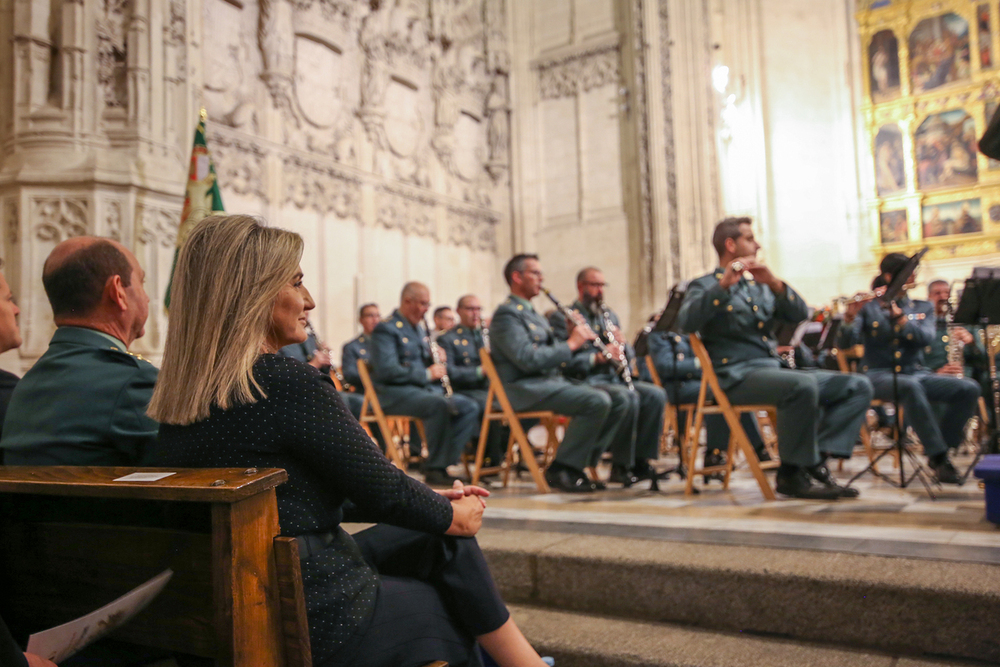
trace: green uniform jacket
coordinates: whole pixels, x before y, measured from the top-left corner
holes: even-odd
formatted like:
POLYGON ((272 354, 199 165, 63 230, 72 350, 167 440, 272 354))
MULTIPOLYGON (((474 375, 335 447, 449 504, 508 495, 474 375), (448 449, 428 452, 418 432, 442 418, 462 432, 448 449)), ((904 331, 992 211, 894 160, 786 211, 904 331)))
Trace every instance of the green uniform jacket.
POLYGON ((783 295, 777 296, 765 285, 743 278, 727 290, 718 285, 724 271, 718 267, 714 272, 691 281, 687 289, 678 317, 678 325, 686 333, 699 333, 707 349, 723 389, 728 389, 743 380, 749 372, 761 368, 777 368, 781 366, 777 353, 773 328, 775 321, 800 322, 808 317, 808 308, 803 299, 787 284, 783 295))
MULTIPOLYGON (((936 318, 935 336, 924 349, 924 366, 934 371, 946 365, 948 360, 948 346, 950 338, 948 334, 948 326, 945 318, 936 318)), ((964 362, 964 372, 967 377, 974 377, 978 371, 983 368, 986 356, 980 345, 980 327, 960 325, 956 325, 966 329, 973 335, 973 344, 963 346, 964 362)))
POLYGON ((158 424, 145 414, 158 374, 157 368, 139 356, 129 353, 122 342, 90 329, 66 326, 58 328, 50 342, 49 348, 19 382, 11 398, 0 442, 6 465, 74 465, 115 466, 140 465, 151 455, 158 431, 158 424))
POLYGON ((574 356, 567 343, 556 340, 546 318, 534 310, 530 302, 510 294, 497 308, 490 323, 491 354, 499 376, 512 401, 527 404, 543 399, 567 386, 561 374, 572 360, 574 356))
MULTIPOLYGON (((573 360, 563 372, 572 379, 583 379, 592 384, 622 383, 611 363, 595 363, 595 355, 602 354, 592 342, 588 342, 576 351, 573 360)), ((593 331, 606 343, 607 339, 603 319, 600 314, 593 312, 579 300, 570 305, 570 309, 581 315, 593 331)), ((564 341, 568 340, 569 334, 565 316, 557 309, 549 317, 549 323, 557 340, 564 341)), ((620 322, 614 311, 609 311, 612 323, 620 329, 620 322)), ((626 345, 626 357, 631 362, 634 358, 634 353, 630 345, 626 345)))
POLYGON ((482 370, 479 349, 483 347, 482 329, 473 330, 459 324, 441 335, 436 341, 447 356, 447 372, 453 388, 457 390, 487 390, 489 383, 482 370))

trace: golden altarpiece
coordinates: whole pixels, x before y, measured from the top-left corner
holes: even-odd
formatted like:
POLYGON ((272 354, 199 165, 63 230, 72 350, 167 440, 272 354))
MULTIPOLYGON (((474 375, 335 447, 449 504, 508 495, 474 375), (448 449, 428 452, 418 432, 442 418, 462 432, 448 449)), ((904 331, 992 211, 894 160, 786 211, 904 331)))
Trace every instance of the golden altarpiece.
POLYGON ((857 16, 865 65, 863 115, 873 157, 874 189, 868 202, 879 253, 898 251, 910 253, 924 245, 930 246, 929 259, 968 258, 1000 252, 1000 163, 979 153, 976 145, 1000 99, 1000 0, 861 0, 857 16))

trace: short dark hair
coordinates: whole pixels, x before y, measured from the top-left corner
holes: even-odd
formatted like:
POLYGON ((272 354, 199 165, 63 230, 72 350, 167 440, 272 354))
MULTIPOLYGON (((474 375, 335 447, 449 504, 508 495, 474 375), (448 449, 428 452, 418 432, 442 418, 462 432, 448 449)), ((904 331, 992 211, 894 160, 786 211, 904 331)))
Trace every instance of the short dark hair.
POLYGON ((456 309, 464 308, 463 302, 471 298, 475 298, 475 295, 470 293, 464 295, 459 298, 456 304, 456 309))
POLYGON ((440 306, 436 308, 433 312, 433 316, 436 317, 445 311, 450 311, 453 309, 449 306, 445 305, 444 306, 440 306))
POLYGON ((364 316, 364 312, 366 309, 374 307, 374 308, 378 309, 377 303, 365 303, 359 308, 358 315, 359 319, 364 316))
POLYGON ((523 272, 526 260, 539 260, 538 254, 520 253, 515 255, 505 264, 503 271, 505 280, 508 285, 512 285, 512 278, 514 272, 523 272))
POLYGON ((576 277, 576 281, 577 285, 581 284, 584 280, 589 272, 600 271, 597 267, 591 266, 587 266, 579 271, 576 277))
POLYGON ((42 274, 43 285, 55 317, 90 315, 100 302, 107 280, 118 274, 124 287, 131 285, 132 266, 125 254, 109 241, 99 240, 70 254, 59 266, 42 274))
POLYGON ((725 254, 726 250, 725 243, 727 239, 736 239, 741 235, 740 226, 745 224, 752 225, 752 219, 743 215, 742 217, 728 217, 724 219, 717 224, 713 233, 712 243, 720 258, 725 254))

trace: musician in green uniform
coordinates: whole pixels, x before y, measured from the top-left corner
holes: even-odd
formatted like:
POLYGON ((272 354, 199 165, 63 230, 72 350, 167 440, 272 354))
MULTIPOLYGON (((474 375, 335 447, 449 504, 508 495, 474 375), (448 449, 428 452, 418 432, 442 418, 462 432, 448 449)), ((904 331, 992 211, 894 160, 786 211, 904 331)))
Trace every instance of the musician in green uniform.
MULTIPOLYGON (((617 405, 623 414, 611 445, 612 467, 610 480, 628 487, 642 479, 653 479, 659 475, 649 461, 657 459, 666 397, 664 390, 654 384, 629 377, 631 388, 623 376, 609 360, 590 342, 575 353, 583 358, 581 380, 608 393, 614 410, 617 405)), ((634 352, 621 334, 618 317, 604 302, 605 277, 602 271, 595 267, 586 267, 579 272, 576 279, 578 298, 569 307, 579 315, 625 366, 630 368, 634 359, 634 352)), ((550 316, 549 321, 558 340, 567 340, 567 318, 557 310, 550 316)))
MULTIPOLYGON (((438 337, 438 343, 447 356, 447 372, 454 391, 475 401, 479 407, 478 421, 482 420, 489 388, 489 383, 482 369, 479 350, 486 346, 481 314, 482 308, 476 295, 468 294, 459 298, 455 311, 459 320, 457 324, 438 337)), ((500 461, 504 454, 503 448, 506 442, 501 432, 507 430, 495 420, 490 426, 483 466, 494 466, 500 461)))
POLYGON ((719 268, 689 283, 678 317, 679 326, 688 333, 698 332, 708 351, 721 386, 733 404, 774 404, 777 408, 777 432, 781 466, 777 472, 776 491, 792 497, 827 499, 857 496, 856 490, 839 486, 824 463, 824 456, 850 457, 872 397, 872 384, 861 375, 818 370, 798 371, 781 367, 772 328, 777 320, 795 323, 806 319, 809 313, 802 297, 754 258, 760 247, 754 237, 750 218, 728 218, 717 224, 712 240, 719 257, 719 268))
POLYGON ((490 322, 491 353, 499 376, 515 411, 549 410, 571 418, 553 463, 546 472, 546 480, 554 489, 570 492, 590 492, 602 488, 602 484, 587 479, 583 469, 597 463, 602 453, 608 450, 619 425, 616 418, 611 417, 611 400, 606 392, 579 382, 572 382, 562 375, 563 370, 582 360, 573 354, 596 336, 587 326, 575 327, 565 342, 556 339, 546 318, 534 308, 530 300, 540 293, 543 277, 537 254, 517 254, 504 267, 504 277, 512 292, 497 308, 490 322))
POLYGON ((153 365, 128 349, 144 332, 149 300, 143 286, 145 274, 132 252, 113 240, 90 237, 74 237, 57 245, 46 260, 42 278, 57 328, 48 349, 17 384, 10 402, 0 442, 6 465, 69 465, 120 466, 141 464, 151 452, 159 425, 145 414, 158 373, 153 365))
POLYGON ((950 307, 951 287, 949 283, 941 278, 933 281, 928 286, 928 301, 933 305, 935 317, 935 334, 930 344, 924 348, 924 366, 938 374, 969 377, 981 381, 985 370, 986 354, 979 338, 981 327, 967 327, 963 325, 949 325, 948 318, 950 307), (949 348, 957 343, 961 350, 961 364, 952 364, 949 359, 949 348))
POLYGON ((428 343, 428 333, 421 323, 430 305, 429 289, 421 283, 409 282, 402 289, 399 308, 376 326, 372 335, 371 361, 373 382, 383 409, 387 414, 404 415, 424 420, 429 455, 424 467, 426 484, 434 486, 451 486, 455 479, 449 476, 446 469, 459 461, 461 453, 478 429, 478 406, 473 400, 458 393, 447 398, 443 380, 447 375, 447 364, 432 359, 428 343))
POLYGON ((362 334, 344 344, 342 351, 342 359, 341 372, 344 378, 344 382, 358 392, 363 392, 361 380, 357 366, 358 360, 370 361, 371 336, 374 330, 381 320, 379 309, 376 303, 368 303, 361 306, 359 310, 359 322, 362 327, 362 334))

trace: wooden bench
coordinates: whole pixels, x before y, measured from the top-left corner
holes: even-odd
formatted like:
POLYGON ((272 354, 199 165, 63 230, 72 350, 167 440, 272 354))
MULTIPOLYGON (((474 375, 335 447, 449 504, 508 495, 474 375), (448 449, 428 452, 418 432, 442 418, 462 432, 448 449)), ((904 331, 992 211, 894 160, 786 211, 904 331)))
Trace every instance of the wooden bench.
POLYGON ((0 577, 4 579, 3 614, 15 633, 42 630, 95 610, 169 567, 174 571, 172 579, 149 607, 111 635, 115 640, 213 659, 218 667, 311 667, 312 663, 298 548, 295 538, 279 536, 275 488, 288 479, 284 469, 143 469, 116 467, 0 467, 0 501, 3 513, 0 523, 0 577), (117 482, 113 480, 138 470, 176 473, 154 482, 117 482), (67 516, 56 523, 49 517, 39 520, 39 514, 67 516))

